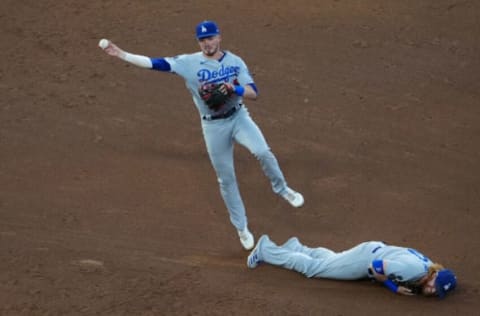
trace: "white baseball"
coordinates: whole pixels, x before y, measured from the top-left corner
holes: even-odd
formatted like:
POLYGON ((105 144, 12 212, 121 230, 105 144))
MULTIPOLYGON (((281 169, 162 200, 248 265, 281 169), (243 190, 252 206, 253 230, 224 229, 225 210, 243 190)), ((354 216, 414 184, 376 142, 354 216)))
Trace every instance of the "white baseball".
POLYGON ((108 44, 109 46, 109 41, 106 39, 101 39, 98 44, 100 48, 104 49, 107 48, 108 44))

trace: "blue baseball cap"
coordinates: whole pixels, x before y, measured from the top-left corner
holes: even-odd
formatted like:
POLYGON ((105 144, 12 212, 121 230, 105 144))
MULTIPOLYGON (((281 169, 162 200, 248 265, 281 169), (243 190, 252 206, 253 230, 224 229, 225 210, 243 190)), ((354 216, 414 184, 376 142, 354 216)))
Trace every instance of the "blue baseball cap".
POLYGON ((436 294, 437 292, 438 297, 443 298, 445 297, 447 293, 453 290, 456 286, 456 277, 453 272, 447 269, 444 269, 437 272, 437 276, 435 282, 436 294))
POLYGON ((220 31, 216 23, 212 21, 204 21, 200 23, 199 23, 196 28, 196 35, 197 39, 214 36, 220 34, 220 31))

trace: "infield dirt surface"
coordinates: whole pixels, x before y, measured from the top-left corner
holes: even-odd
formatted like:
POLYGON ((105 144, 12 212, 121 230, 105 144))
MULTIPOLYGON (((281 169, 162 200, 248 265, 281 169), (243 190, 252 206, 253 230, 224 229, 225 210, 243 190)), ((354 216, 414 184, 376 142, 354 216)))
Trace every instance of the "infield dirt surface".
POLYGON ((338 315, 479 315, 480 254, 480 2, 435 0, 425 1, 340 0, 254 1, 24 1, 2 0, 0 6, 0 269, 0 315, 338 315), (261 98, 246 104, 277 157, 290 186, 305 194, 305 207, 295 210, 273 193, 256 160, 243 147, 236 146, 236 169, 251 229, 257 238, 266 233, 279 244, 294 235, 308 245, 343 250, 367 240, 383 240, 397 245, 414 247, 457 273, 459 288, 443 301, 432 298, 398 296, 368 281, 350 282, 308 279, 297 273, 265 265, 249 271, 246 266, 247 252, 243 250, 221 199, 216 179, 204 146, 198 114, 180 76, 136 68, 106 54, 97 46, 99 39, 107 37, 129 52, 159 57, 198 51, 193 29, 203 19, 217 20, 223 35, 222 47, 239 55, 246 61, 259 89, 261 98))

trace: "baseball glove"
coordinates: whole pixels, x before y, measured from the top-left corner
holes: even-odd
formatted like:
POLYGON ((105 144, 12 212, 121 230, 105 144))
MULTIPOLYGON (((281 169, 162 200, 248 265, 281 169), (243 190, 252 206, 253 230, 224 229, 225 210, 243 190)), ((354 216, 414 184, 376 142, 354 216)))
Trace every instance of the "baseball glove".
POLYGON ((231 85, 223 83, 219 84, 213 83, 208 83, 201 86, 199 90, 199 93, 201 97, 205 102, 209 108, 215 111, 219 110, 227 101, 233 93, 233 89, 231 85))

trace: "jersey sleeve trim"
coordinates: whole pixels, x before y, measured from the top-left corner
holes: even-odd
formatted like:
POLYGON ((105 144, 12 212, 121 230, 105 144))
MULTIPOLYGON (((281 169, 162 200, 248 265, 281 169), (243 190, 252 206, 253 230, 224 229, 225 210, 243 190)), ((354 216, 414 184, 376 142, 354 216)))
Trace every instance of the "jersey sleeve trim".
POLYGON ((167 72, 171 71, 171 66, 169 62, 164 58, 150 58, 150 59, 152 63, 152 69, 160 71, 164 71, 167 72))
POLYGON ((383 260, 375 260, 372 262, 372 266, 374 270, 376 273, 384 275, 385 274, 384 269, 383 260))
POLYGON ((256 93, 258 94, 258 90, 255 84, 256 83, 249 83, 248 85, 252 87, 252 88, 255 92, 256 93))

